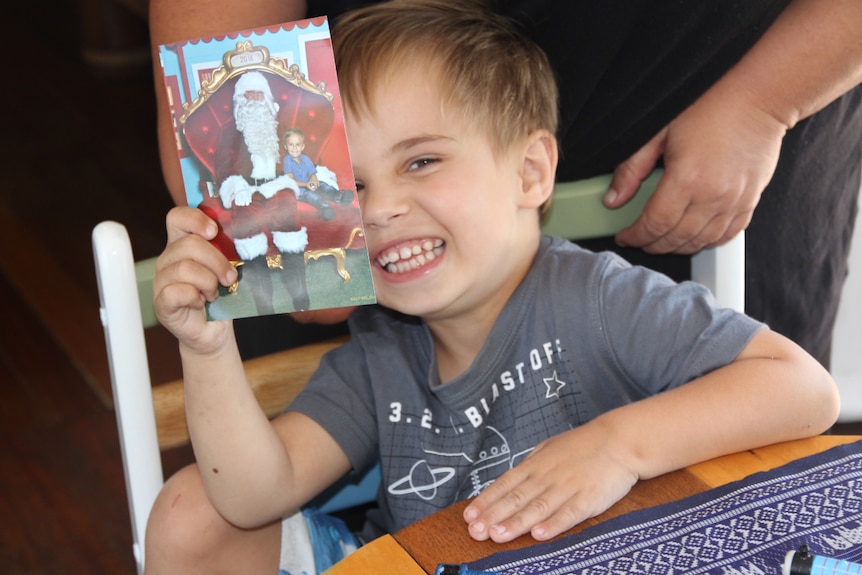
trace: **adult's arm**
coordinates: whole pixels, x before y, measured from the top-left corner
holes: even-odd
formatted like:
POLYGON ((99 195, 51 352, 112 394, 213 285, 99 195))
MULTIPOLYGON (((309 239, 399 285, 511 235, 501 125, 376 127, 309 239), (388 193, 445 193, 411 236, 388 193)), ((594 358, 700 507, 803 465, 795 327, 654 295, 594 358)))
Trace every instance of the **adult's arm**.
POLYGON ((857 0, 796 0, 790 4, 752 49, 719 81, 628 160, 619 165, 604 203, 615 208, 628 201, 662 156, 666 172, 655 193, 636 222, 616 236, 619 244, 640 247, 651 253, 693 253, 701 248, 723 244, 747 227, 759 198, 774 174, 784 134, 802 120, 817 112, 862 81, 862 3, 857 0))
POLYGON ((203 37, 227 32, 275 24, 303 18, 306 13, 306 0, 246 0, 242 2, 230 2, 222 0, 150 0, 149 19, 151 44, 153 55, 157 112, 157 124, 159 148, 163 175, 172 198, 177 205, 185 205, 186 201, 169 109, 158 58, 158 46, 165 43, 203 37))

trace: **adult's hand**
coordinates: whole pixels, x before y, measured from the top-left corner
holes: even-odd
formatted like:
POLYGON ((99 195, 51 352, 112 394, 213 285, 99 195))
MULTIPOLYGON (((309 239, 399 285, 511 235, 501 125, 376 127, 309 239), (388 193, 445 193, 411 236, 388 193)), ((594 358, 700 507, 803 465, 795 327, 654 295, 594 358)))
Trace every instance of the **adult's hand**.
POLYGON ((641 183, 654 169, 660 157, 664 158, 664 173, 654 194, 646 204, 643 212, 632 225, 618 233, 616 240, 620 245, 639 247, 650 253, 690 253, 727 242, 747 226, 762 193, 775 171, 786 126, 748 101, 744 94, 724 94, 720 88, 707 93, 675 119, 635 154, 617 167, 605 203, 609 207, 619 207, 631 199, 641 183))
POLYGON ((666 173, 640 218, 633 225, 617 234, 619 244, 642 247, 651 253, 689 253, 726 242, 747 226, 761 193, 773 175, 784 132, 822 108, 862 81, 862 3, 857 0, 793 0, 750 51, 695 103, 676 118, 649 143, 618 167, 605 203, 612 208, 621 205, 633 196, 639 184, 663 154, 666 173))

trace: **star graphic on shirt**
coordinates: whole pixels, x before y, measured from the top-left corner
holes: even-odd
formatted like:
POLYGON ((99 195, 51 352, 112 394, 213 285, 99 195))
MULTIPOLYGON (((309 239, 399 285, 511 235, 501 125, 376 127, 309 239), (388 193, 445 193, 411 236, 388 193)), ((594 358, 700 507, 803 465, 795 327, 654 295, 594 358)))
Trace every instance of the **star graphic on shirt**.
POLYGON ((554 371, 551 378, 542 378, 547 388, 546 398, 549 399, 553 397, 559 398, 559 390, 567 384, 559 379, 556 371, 554 371))

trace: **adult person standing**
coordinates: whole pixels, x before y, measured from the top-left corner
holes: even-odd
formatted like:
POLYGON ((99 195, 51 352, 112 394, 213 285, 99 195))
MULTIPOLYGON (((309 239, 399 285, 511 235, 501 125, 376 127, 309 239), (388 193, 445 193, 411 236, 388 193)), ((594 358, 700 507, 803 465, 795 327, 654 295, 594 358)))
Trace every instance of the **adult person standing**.
MULTIPOLYGON (((862 6, 858 0, 705 0, 694 4, 663 0, 607 0, 600 2, 545 0, 496 0, 494 9, 516 20, 547 52, 561 87, 562 151, 558 180, 567 181, 613 171, 615 175, 605 201, 612 208, 630 200, 643 178, 660 162, 666 173, 640 218, 615 238, 626 258, 664 270, 679 280, 678 255, 721 244, 746 228, 746 312, 797 342, 828 368, 832 331, 844 278, 858 200, 862 146, 862 6)), ((340 11, 370 2, 333 1, 257 0, 235 3, 218 0, 152 0, 150 7, 152 45, 323 14, 336 21, 340 11)), ((164 95, 159 88, 159 129, 165 178, 176 202, 184 202, 164 95)))

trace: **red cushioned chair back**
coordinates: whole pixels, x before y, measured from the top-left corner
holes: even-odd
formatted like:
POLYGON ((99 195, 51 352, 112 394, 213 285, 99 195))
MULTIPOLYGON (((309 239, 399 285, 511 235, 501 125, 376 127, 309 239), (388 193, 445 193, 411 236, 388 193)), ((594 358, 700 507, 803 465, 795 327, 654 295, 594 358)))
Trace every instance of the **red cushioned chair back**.
MULTIPOLYGON (((216 160, 218 149, 238 149, 241 136, 235 126, 233 111, 233 91, 239 75, 235 75, 220 86, 189 114, 183 125, 183 134, 189 149, 217 183, 234 171, 234 166, 218 166, 216 160)), ((334 111, 331 102, 325 95, 313 92, 298 86, 276 74, 262 71, 267 79, 275 101, 278 105, 279 139, 281 143, 284 130, 294 127, 303 131, 306 139, 305 153, 317 164, 326 164, 322 154, 330 135, 334 119, 334 111)))

